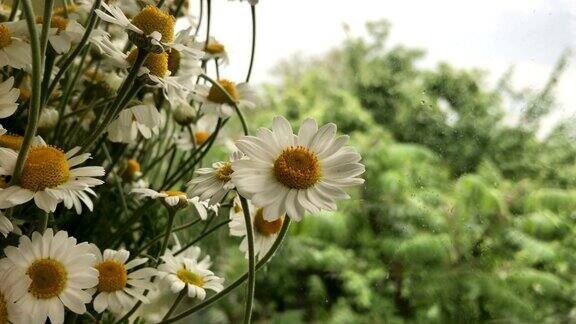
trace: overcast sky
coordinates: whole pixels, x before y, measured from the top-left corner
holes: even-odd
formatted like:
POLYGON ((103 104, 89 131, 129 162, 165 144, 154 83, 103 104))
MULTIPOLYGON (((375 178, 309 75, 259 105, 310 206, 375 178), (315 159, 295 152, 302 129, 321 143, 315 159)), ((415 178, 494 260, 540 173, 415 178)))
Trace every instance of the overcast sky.
MULTIPOLYGON (((546 80, 556 60, 565 48, 574 48, 576 43, 576 0, 485 0, 481 1, 461 0, 405 0, 401 1, 361 0, 350 1, 338 0, 261 0, 257 7, 258 23, 258 37, 256 62, 252 81, 261 82, 271 80, 270 71, 279 60, 297 52, 307 55, 320 54, 341 43, 345 36, 342 27, 343 23, 349 24, 354 35, 364 34, 364 26, 367 21, 386 19, 392 23, 391 44, 401 44, 427 50, 427 56, 422 65, 432 67, 439 61, 447 61, 459 67, 478 67, 490 72, 491 80, 496 80, 511 64, 515 66, 515 84, 520 87, 540 87, 546 80)), ((250 46, 250 12, 247 3, 222 0, 213 0, 213 34, 225 44, 230 52, 231 64, 222 74, 227 78, 241 80, 245 76, 250 46)), ((576 65, 574 54, 569 69, 561 80, 557 93, 562 114, 569 115, 576 113, 576 65)), ((197 7, 197 1, 191 1, 197 7)))

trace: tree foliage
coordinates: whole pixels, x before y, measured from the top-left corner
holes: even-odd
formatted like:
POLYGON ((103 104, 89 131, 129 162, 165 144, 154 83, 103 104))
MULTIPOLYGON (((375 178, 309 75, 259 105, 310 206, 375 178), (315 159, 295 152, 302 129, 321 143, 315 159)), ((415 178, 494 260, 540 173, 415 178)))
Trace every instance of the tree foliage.
POLYGON ((554 110, 554 87, 567 63, 567 55, 561 57, 545 88, 540 91, 512 91, 507 73, 495 87, 488 86, 483 71, 462 69, 443 62, 433 69, 422 69, 418 63, 424 56, 423 51, 388 44, 389 25, 381 22, 369 24, 369 38, 349 38, 338 48, 320 58, 289 60, 278 68, 279 84, 266 87, 267 105, 271 114, 281 113, 296 121, 310 116, 325 121, 334 121, 361 146, 367 169, 365 186, 336 213, 308 218, 293 228, 294 235, 272 264, 273 270, 258 283, 258 315, 273 322, 388 323, 536 322, 554 323, 575 321, 576 227, 576 192, 571 189, 576 183, 576 150, 571 123, 561 123, 545 137, 538 136, 541 120, 554 110), (524 107, 515 125, 504 121, 510 113, 509 104, 524 107))

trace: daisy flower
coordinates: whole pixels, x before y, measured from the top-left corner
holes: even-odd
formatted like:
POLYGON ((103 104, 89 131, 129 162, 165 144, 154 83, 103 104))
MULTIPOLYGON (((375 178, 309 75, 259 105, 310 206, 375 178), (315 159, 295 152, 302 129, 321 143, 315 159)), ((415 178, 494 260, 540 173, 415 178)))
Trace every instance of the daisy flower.
POLYGON ((210 37, 207 46, 205 42, 201 42, 194 45, 194 48, 204 50, 205 52, 203 59, 206 60, 214 59, 220 64, 229 64, 229 57, 225 47, 222 43, 218 42, 214 37, 210 37))
POLYGON ((147 188, 136 188, 132 190, 132 194, 136 194, 142 197, 156 199, 160 199, 163 203, 169 207, 182 209, 190 205, 190 204, 194 205, 200 216, 204 220, 207 218, 206 203, 200 201, 198 197, 189 198, 186 193, 179 191, 162 191, 158 192, 154 190, 147 188))
POLYGON ((202 110, 206 113, 217 113, 221 118, 229 117, 234 111, 233 106, 235 102, 240 108, 247 108, 251 109, 255 108, 258 101, 257 93, 246 83, 241 83, 237 85, 229 80, 224 79, 216 80, 220 86, 226 90, 234 102, 231 102, 223 91, 216 85, 197 85, 192 91, 193 98, 202 103, 203 103, 202 110))
POLYGON ((144 295, 144 290, 152 290, 156 288, 149 280, 156 275, 156 270, 148 267, 135 270, 135 268, 146 263, 148 258, 137 258, 127 262, 130 255, 129 251, 105 249, 103 255, 95 245, 92 245, 92 251, 97 258, 93 266, 98 270, 98 284, 96 287, 97 294, 93 302, 95 310, 100 313, 107 309, 115 313, 119 313, 132 307, 138 300, 144 303, 149 303, 149 299, 144 295))
MULTIPOLYGON (((77 21, 59 16, 51 16, 50 29, 48 39, 51 46, 57 54, 62 54, 70 51, 72 44, 78 43, 86 30, 77 21)), ((41 30, 44 26, 43 17, 39 15, 36 19, 36 23, 41 26, 37 27, 41 30)))
POLYGON ((210 167, 196 169, 194 178, 188 183, 188 193, 192 196, 198 196, 203 200, 209 200, 209 204, 212 205, 222 202, 221 201, 229 191, 235 188, 234 184, 231 177, 233 172, 232 165, 232 161, 240 160, 243 156, 241 152, 234 152, 230 157, 230 161, 222 162, 224 161, 216 162, 210 167))
POLYGON ((217 118, 212 115, 204 115, 196 122, 194 127, 185 128, 181 131, 179 136, 176 142, 178 148, 186 151, 194 149, 207 141, 212 133, 215 129, 217 124, 217 118))
POLYGON ((199 256, 200 252, 199 248, 196 249, 192 249, 188 256, 178 255, 180 256, 174 256, 171 251, 167 251, 165 255, 160 258, 164 261, 158 268, 160 278, 165 280, 169 285, 173 293, 178 293, 184 289, 187 289, 187 295, 191 298, 196 297, 202 301, 206 296, 206 288, 218 292, 222 291, 224 279, 216 276, 209 269, 210 262, 198 261, 197 257, 199 256))
MULTIPOLYGON (((5 237, 7 237, 9 233, 14 231, 15 228, 13 223, 5 216, 4 215, 0 209, 0 233, 5 237)), ((2 190, 2 184, 4 181, 1 177, 0 179, 0 190, 2 190)), ((2 323, 1 320, 0 323, 2 323)))
POLYGON ((110 141, 115 142, 132 143, 136 140, 139 133, 145 138, 147 139, 151 138, 153 134, 158 134, 161 123, 161 115, 153 105, 140 104, 121 111, 118 118, 111 123, 108 128, 108 137, 110 141))
MULTIPOLYGON (((65 153, 60 149, 54 146, 49 146, 44 143, 40 145, 31 147, 26 158, 19 185, 10 185, 0 192, 0 208, 7 208, 26 203, 32 199, 39 208, 47 212, 54 212, 58 203, 63 202, 66 208, 70 209, 74 207, 77 213, 81 215, 83 202, 91 211, 94 206, 88 194, 96 195, 91 188, 104 182, 93 177, 104 176, 104 169, 100 166, 76 167, 90 158, 90 153, 76 155, 81 148, 77 147, 65 153)), ((0 175, 7 176, 12 176, 17 159, 18 153, 12 149, 0 148, 0 175)))
POLYGON ((15 303, 15 299, 12 288, 7 280, 11 266, 9 262, 3 262, 0 265, 0 323, 21 323, 23 322, 22 318, 23 314, 21 307, 15 303))
MULTIPOLYGON (((282 227, 284 220, 284 215, 273 221, 268 221, 263 218, 263 209, 255 206, 249 201, 248 202, 253 229, 254 241, 254 251, 259 260, 268 252, 274 243, 282 227)), ((245 253, 247 259, 248 257, 248 247, 247 230, 243 210, 241 206, 240 200, 237 196, 235 199, 234 205, 230 210, 230 216, 231 222, 229 223, 230 235, 240 237, 244 237, 239 247, 239 250, 245 253)))
POLYGON ((252 199, 252 203, 263 208, 264 220, 273 221, 286 214, 296 221, 301 220, 305 212, 317 213, 321 210, 336 210, 336 200, 349 198, 342 188, 361 184, 365 181, 359 177, 365 170, 365 166, 359 163, 361 156, 352 148, 347 146, 348 136, 336 136, 336 125, 330 123, 319 128, 313 119, 306 119, 300 128, 298 135, 293 134, 292 127, 284 117, 275 117, 272 130, 263 128, 259 129, 256 136, 245 136, 236 142, 237 148, 247 155, 248 159, 239 160, 232 162, 232 177, 237 189, 242 196, 252 199))
POLYGON ((87 311, 85 304, 90 303, 92 296, 85 290, 96 286, 98 282, 98 271, 92 266, 95 259, 94 255, 90 253, 90 246, 86 243, 77 244, 76 239, 68 236, 67 232, 61 231, 54 234, 52 229, 47 229, 43 235, 35 231, 32 235, 32 239, 21 235, 18 247, 8 247, 4 249, 5 254, 11 265, 7 281, 21 297, 16 300, 17 305, 28 312, 30 317, 29 323, 44 323, 49 317, 51 324, 60 324, 64 322, 65 307, 76 314, 83 314, 87 311))
POLYGON ((17 88, 13 88, 14 82, 14 78, 10 77, 5 81, 0 84, 0 118, 5 118, 11 116, 16 110, 18 106, 17 101, 21 91, 17 88))
POLYGON ((24 41, 24 38, 27 34, 26 26, 21 22, 17 22, 15 23, 0 23, 0 68, 7 66, 10 66, 19 69, 31 70, 31 56, 30 45, 24 41))

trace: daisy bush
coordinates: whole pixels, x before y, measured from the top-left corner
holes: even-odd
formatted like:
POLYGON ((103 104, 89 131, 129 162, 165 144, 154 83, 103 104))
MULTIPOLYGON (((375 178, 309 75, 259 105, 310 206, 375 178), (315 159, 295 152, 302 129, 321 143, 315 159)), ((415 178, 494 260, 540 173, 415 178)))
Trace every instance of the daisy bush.
POLYGON ((336 124, 318 125, 312 118, 293 122, 280 115, 269 121, 270 126, 251 132, 247 116, 257 116, 261 101, 249 80, 254 62, 256 11, 257 1, 228 3, 243 9, 252 19, 252 34, 244 37, 252 50, 249 62, 236 62, 218 36, 210 34, 214 14, 210 0, 134 1, 79 0, 66 2, 19 0, 12 7, 3 3, 0 15, 0 63, 2 70, 0 86, 0 323, 129 322, 140 321, 169 323, 185 319, 237 289, 245 289, 244 323, 251 322, 257 270, 268 263, 286 236, 290 223, 323 211, 336 211, 338 200, 349 198, 346 189, 363 183, 364 167, 356 150, 348 145, 349 136, 338 133, 336 124), (233 252, 246 259, 244 274, 236 278, 224 278, 225 257, 211 252, 218 251, 204 240, 218 232, 239 248, 233 252), (239 80, 230 78, 219 70, 223 65, 245 63, 248 75, 239 80), (162 297, 171 301, 169 307, 157 308, 151 305, 162 297))

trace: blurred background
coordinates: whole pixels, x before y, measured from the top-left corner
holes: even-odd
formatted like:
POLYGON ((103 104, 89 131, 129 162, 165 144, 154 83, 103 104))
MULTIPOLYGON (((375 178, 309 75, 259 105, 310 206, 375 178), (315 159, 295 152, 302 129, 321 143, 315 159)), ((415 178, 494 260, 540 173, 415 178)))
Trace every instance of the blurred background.
MULTIPOLYGON (((351 191, 352 199, 339 205, 339 212, 307 217, 293 227, 279 254, 257 276, 255 323, 576 323, 576 83, 574 45, 576 41, 576 4, 573 0, 397 1, 261 0, 257 7, 257 46, 253 80, 264 98, 261 107, 247 117, 252 128, 268 126, 273 115, 284 115, 297 126, 306 117, 316 118, 320 123, 335 122, 342 133, 350 134, 367 167, 365 186, 351 191)), ((249 62, 251 30, 249 5, 238 1, 213 0, 212 34, 228 48, 231 64, 221 69, 221 77, 242 82, 249 62)), ((201 247, 215 257, 217 271, 230 281, 245 271, 245 258, 226 230, 217 233, 201 247)), ((191 321, 206 323, 239 323, 243 315, 244 289, 238 289, 211 309, 198 314, 191 321)), ((163 314, 172 301, 162 300, 148 309, 149 315, 163 314)), ((191 14, 198 15, 199 0, 190 0, 191 14)))
MULTIPOLYGON (((576 67, 572 50, 576 40, 576 2, 559 0, 495 1, 474 2, 451 0, 425 1, 261 1, 258 5, 258 38, 254 76, 264 97, 264 105, 249 117, 253 126, 267 126, 271 115, 283 114, 296 124, 308 116, 327 122, 335 122, 343 133, 350 133, 355 146, 361 150, 367 167, 366 184, 336 213, 310 217, 295 226, 280 253, 258 277, 256 319, 262 323, 569 323, 576 322, 576 146, 575 137, 576 67)), ((242 79, 246 72, 250 42, 249 8, 240 2, 214 1, 214 35, 228 47, 232 62, 221 74, 231 79, 242 79)), ((242 316, 242 292, 205 315, 208 322, 235 322, 242 316)), ((231 277, 244 270, 233 245, 223 265, 231 277)))

